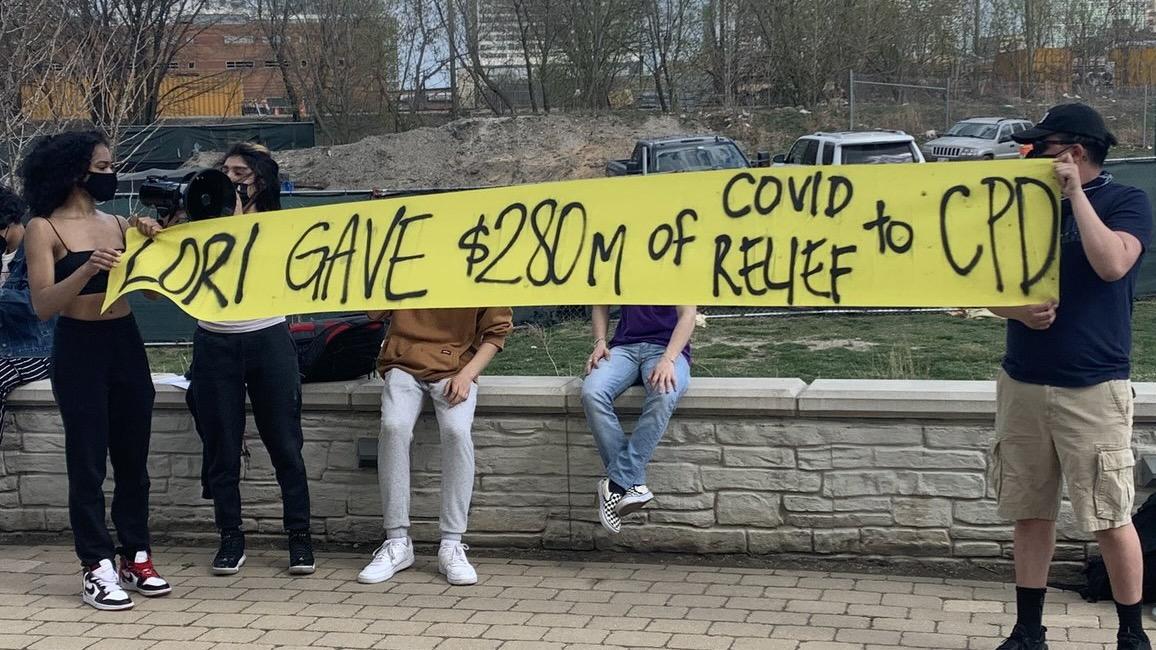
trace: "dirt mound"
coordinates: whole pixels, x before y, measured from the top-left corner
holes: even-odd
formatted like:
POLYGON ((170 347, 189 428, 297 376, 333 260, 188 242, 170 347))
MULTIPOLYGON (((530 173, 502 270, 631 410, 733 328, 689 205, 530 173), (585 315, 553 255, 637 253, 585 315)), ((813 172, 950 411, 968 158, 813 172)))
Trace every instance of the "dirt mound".
POLYGON ((352 144, 280 152, 276 153, 284 178, 293 180, 298 186, 332 189, 472 187, 565 180, 602 176, 607 159, 628 157, 637 138, 695 132, 694 125, 672 116, 659 115, 642 117, 554 115, 461 119, 439 127, 426 127, 390 135, 370 136, 352 144))

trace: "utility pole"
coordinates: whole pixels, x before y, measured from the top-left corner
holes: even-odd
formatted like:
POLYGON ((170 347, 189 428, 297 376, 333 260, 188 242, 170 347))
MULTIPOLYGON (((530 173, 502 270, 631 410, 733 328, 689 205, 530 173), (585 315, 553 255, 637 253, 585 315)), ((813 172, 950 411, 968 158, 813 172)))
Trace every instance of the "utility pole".
POLYGON ((981 0, 975 0, 973 11, 973 48, 972 55, 978 59, 980 52, 981 13, 982 11, 981 0))
POLYGON ((455 0, 447 0, 447 27, 449 46, 449 79, 451 99, 451 105, 450 114, 452 119, 457 119, 459 112, 459 103, 458 90, 456 80, 456 61, 457 57, 456 46, 456 35, 454 7, 455 0))

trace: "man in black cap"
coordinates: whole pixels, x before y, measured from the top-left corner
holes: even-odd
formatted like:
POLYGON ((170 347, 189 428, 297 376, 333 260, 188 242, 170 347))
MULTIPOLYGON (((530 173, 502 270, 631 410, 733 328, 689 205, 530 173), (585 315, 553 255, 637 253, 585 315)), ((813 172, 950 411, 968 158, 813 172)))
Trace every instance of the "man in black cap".
POLYGON ((1055 525, 1061 502, 1061 478, 1065 479, 1077 526, 1094 534, 1107 567, 1119 618, 1118 649, 1151 650, 1141 623, 1142 553, 1131 515, 1134 495, 1132 437, 1133 394, 1130 383, 1131 317, 1136 276, 1152 230, 1151 208, 1144 191, 1115 183, 1102 167, 1109 149, 1116 141, 1095 109, 1082 104, 1061 104, 1050 109, 1036 127, 1012 136, 1019 142, 1033 145, 1029 157, 1054 159, 1054 171, 1062 190, 1059 302, 991 310, 1007 319, 1007 350, 997 382, 996 440, 992 450, 994 482, 1001 516, 1015 521, 1014 553, 1017 590, 1017 621, 1011 635, 997 650, 1044 650, 1046 629, 1041 624, 1048 572, 1054 549, 1055 525))

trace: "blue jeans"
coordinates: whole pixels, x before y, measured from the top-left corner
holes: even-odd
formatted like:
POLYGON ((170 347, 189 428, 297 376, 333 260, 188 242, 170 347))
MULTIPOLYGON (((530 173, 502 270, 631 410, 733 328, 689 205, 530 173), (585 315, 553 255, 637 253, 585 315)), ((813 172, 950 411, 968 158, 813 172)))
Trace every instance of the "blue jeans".
POLYGON ((666 347, 649 343, 637 343, 612 347, 610 357, 601 361, 585 380, 582 387, 582 401, 588 425, 592 431, 604 466, 610 479, 623 488, 646 483, 646 467, 664 433, 677 404, 687 388, 690 377, 689 363, 683 354, 679 354, 675 361, 675 389, 667 394, 644 383, 650 373, 661 360, 666 347), (614 402, 627 388, 641 383, 645 386, 646 395, 638 422, 632 434, 627 436, 614 409, 614 402))

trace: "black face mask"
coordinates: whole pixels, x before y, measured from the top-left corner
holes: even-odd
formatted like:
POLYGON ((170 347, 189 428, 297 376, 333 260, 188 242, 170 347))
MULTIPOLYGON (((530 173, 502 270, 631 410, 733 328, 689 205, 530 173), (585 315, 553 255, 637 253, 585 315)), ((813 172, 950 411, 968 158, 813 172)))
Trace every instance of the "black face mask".
POLYGON ((94 201, 101 202, 107 201, 114 198, 118 185, 118 178, 115 172, 108 173, 89 173, 83 184, 84 189, 90 194, 94 201))
POLYGON ((243 206, 247 206, 251 198, 249 191, 250 185, 242 183, 238 183, 235 185, 243 206))

